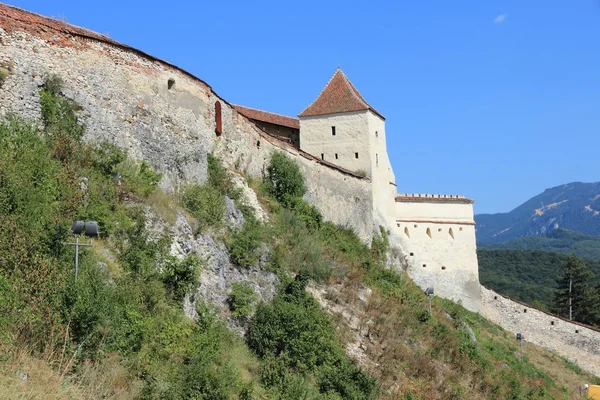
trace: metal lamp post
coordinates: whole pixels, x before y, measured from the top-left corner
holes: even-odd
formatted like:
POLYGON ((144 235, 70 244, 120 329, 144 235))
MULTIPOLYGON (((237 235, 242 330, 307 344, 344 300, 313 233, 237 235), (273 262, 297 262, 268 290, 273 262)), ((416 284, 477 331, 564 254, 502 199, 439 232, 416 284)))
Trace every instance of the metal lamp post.
POLYGON ((434 294, 434 287, 432 286, 433 287, 428 287, 424 292, 428 299, 429 303, 429 310, 430 316, 432 313, 432 297, 434 294))
POLYGON ((76 235, 76 239, 75 243, 64 243, 67 245, 71 245, 75 246, 75 282, 77 281, 78 273, 78 255, 80 246, 87 247, 91 247, 93 244, 93 237, 99 236, 98 222, 94 221, 89 221, 85 222, 81 221, 76 221, 73 225, 71 229, 72 234, 76 235), (83 234, 91 239, 89 243, 81 243, 79 238, 81 234, 83 234))
POLYGON ((523 362, 523 341, 525 338, 524 334, 520 333, 517 333, 516 335, 516 339, 519 341, 520 345, 520 361, 523 362))

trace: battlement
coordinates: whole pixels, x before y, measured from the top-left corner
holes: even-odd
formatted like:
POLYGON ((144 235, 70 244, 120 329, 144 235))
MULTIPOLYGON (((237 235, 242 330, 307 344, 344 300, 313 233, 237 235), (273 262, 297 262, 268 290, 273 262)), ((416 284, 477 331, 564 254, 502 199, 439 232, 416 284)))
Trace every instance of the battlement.
POLYGON ((396 202, 448 202, 460 203, 471 204, 475 201, 462 195, 444 194, 431 194, 409 193, 401 193, 395 197, 396 202))

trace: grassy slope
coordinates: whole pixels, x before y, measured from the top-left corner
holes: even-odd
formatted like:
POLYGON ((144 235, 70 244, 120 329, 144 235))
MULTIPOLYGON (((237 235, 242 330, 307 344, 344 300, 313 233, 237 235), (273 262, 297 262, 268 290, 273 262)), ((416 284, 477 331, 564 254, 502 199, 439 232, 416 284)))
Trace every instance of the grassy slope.
MULTIPOLYGON (((512 335, 452 302, 435 299, 432 316, 428 314, 426 297, 406 276, 388 270, 382 265, 387 246, 384 231, 368 249, 351 231, 322 221, 318 212, 300 200, 286 199, 286 208, 258 188, 259 182, 252 182, 273 221, 265 226, 249 220, 239 235, 222 226, 210 201, 223 201, 215 192, 233 194, 221 178, 201 190, 195 187, 184 201, 200 229, 211 222, 238 262, 246 266, 262 241, 270 246, 271 262, 268 268, 278 273, 284 283, 277 302, 259 307, 259 314, 276 316, 281 321, 250 319, 250 332, 258 332, 248 343, 230 334, 216 315, 200 305, 198 322, 185 319, 181 306, 181 293, 193 289, 193 264, 171 261, 165 253, 170 238, 155 243, 147 241, 142 218, 134 211, 150 203, 166 221, 177 202, 154 191, 156 177, 144 167, 130 166, 120 186, 111 181, 112 167, 126 168, 115 152, 94 153, 102 161, 93 166, 71 161, 68 154, 80 144, 68 138, 49 147, 29 136, 37 152, 12 152, 11 128, 0 127, 10 145, 1 149, 13 158, 14 169, 1 169, 0 185, 15 195, 0 199, 1 228, 12 229, 9 243, 0 242, 0 314, 2 346, 0 360, 0 398, 10 398, 27 392, 29 397, 86 398, 180 398, 201 393, 208 398, 370 398, 371 379, 345 359, 340 344, 357 344, 364 357, 363 369, 377 379, 380 398, 429 399, 579 398, 574 386, 594 379, 547 352, 528 345, 525 363, 519 363, 512 335), (77 288, 72 285, 72 252, 56 253, 66 234, 60 237, 56 248, 51 238, 27 236, 40 241, 34 255, 19 241, 24 233, 48 232, 38 227, 69 223, 73 216, 102 219, 108 234, 97 249, 82 256, 82 272, 77 288), (285 297, 296 273, 312 277, 326 292, 324 303, 332 304, 332 318, 324 317, 309 295, 301 294, 285 297), (20 190, 36 196, 48 195, 55 199, 52 207, 31 219, 34 204, 18 196, 20 190), (85 173, 96 196, 94 205, 78 194, 81 173, 85 173), (274 343, 299 345, 282 353, 269 347, 274 343), (312 327, 320 330, 327 341, 309 340, 312 327), (22 174, 34 167, 41 178, 22 179, 22 174), (98 260, 110 264, 106 273, 97 270, 98 260), (17 379, 24 369, 31 374, 27 383, 17 379), (299 330, 286 330, 287 320, 298 324, 299 330), (63 180, 61 186, 54 186, 56 176, 63 180), (472 329, 478 341, 473 341, 468 329, 472 329), (273 333, 277 340, 267 340, 273 333)), ((54 96, 59 103, 55 121, 47 124, 48 130, 74 129, 72 124, 64 125, 64 104, 54 96)))

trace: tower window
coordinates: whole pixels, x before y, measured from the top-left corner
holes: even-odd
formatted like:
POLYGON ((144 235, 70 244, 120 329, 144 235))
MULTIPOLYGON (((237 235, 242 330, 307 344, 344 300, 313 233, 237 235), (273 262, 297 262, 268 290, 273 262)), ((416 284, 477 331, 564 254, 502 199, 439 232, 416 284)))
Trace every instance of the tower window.
POLYGON ((338 157, 338 153, 335 153, 335 158, 337 161, 338 157))
POLYGON ((168 80, 168 90, 171 90, 175 83, 175 80, 171 78, 171 79, 168 80))
POLYGON ((426 229, 426 233, 431 239, 432 237, 430 228, 428 228, 426 229))
POLYGON ((332 136, 335 136, 336 134, 336 127, 334 126, 331 127, 332 136))
POLYGON ((358 159, 359 157, 359 153, 357 152, 355 152, 355 158, 358 159))
POLYGON ((378 131, 376 131, 375 133, 376 139, 378 136, 378 131))
POLYGON ((324 157, 324 153, 321 153, 321 159, 324 160, 325 158, 324 157))
POLYGON ((215 103, 215 132, 219 137, 222 133, 222 121, 221 108, 221 104, 218 100, 215 103))
POLYGON ((376 167, 378 167, 378 154, 376 154, 376 167))

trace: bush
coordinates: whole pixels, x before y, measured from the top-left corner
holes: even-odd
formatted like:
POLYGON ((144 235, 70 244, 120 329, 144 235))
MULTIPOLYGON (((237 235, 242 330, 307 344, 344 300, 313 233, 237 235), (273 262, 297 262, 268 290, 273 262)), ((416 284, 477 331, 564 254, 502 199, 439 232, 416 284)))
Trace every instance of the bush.
POLYGON ((295 197, 301 197, 305 194, 306 190, 303 177, 296 162, 285 156, 283 153, 275 152, 272 156, 269 164, 267 168, 267 178, 266 183, 270 194, 283 204, 287 199, 295 197))
POLYGON ((258 298, 251 286, 249 282, 235 282, 232 286, 232 290, 229 303, 232 314, 234 317, 247 318, 253 313, 258 298))
POLYGON ((178 260, 173 257, 169 257, 163 266, 162 271, 161 279, 165 285, 166 289, 177 302, 181 302, 184 298, 186 294, 190 292, 196 283, 198 278, 198 269, 200 265, 200 260, 194 256, 189 256, 182 260, 178 260))
POLYGON ((327 279, 331 276, 332 270, 332 262, 323 255, 323 248, 318 235, 308 229, 303 221, 297 215, 290 211, 286 210, 282 210, 276 218, 273 236, 279 239, 274 246, 271 262, 271 266, 273 272, 290 271, 301 273, 319 282, 327 279))
POLYGON ((233 200, 239 200, 241 194, 240 190, 236 188, 232 180, 231 175, 221 164, 217 158, 211 154, 208 154, 208 178, 209 176, 208 184, 216 189, 224 195, 226 195, 233 200))
POLYGON ((220 227, 226 211, 224 196, 216 189, 209 185, 193 185, 183 189, 182 202, 186 208, 198 222, 198 231, 202 231, 208 227, 220 227))
POLYGON ((361 399, 371 398, 376 382, 361 370, 350 363, 345 357, 343 348, 337 338, 335 329, 330 319, 321 309, 317 301, 308 294, 305 289, 309 278, 303 274, 298 274, 274 299, 271 304, 259 306, 248 330, 248 344, 257 354, 275 367, 264 368, 261 374, 265 384, 287 387, 290 391, 290 376, 286 369, 303 374, 312 373, 318 378, 322 392, 336 392, 344 398, 361 399))
POLYGON ((293 211, 297 216, 300 221, 304 223, 309 230, 314 231, 318 230, 321 226, 323 219, 322 215, 317 208, 309 204, 304 200, 300 197, 289 197, 289 196, 285 198, 285 203, 286 207, 293 211))
POLYGON ((241 230, 233 233, 227 245, 231 260, 237 265, 244 268, 248 268, 257 262, 260 248, 263 239, 264 233, 263 227, 259 221, 249 216, 244 223, 241 230))
POLYGON ((379 226, 380 235, 374 234, 372 240, 371 247, 373 255, 379 262, 385 263, 387 255, 389 248, 389 240, 387 232, 383 226, 379 226))

